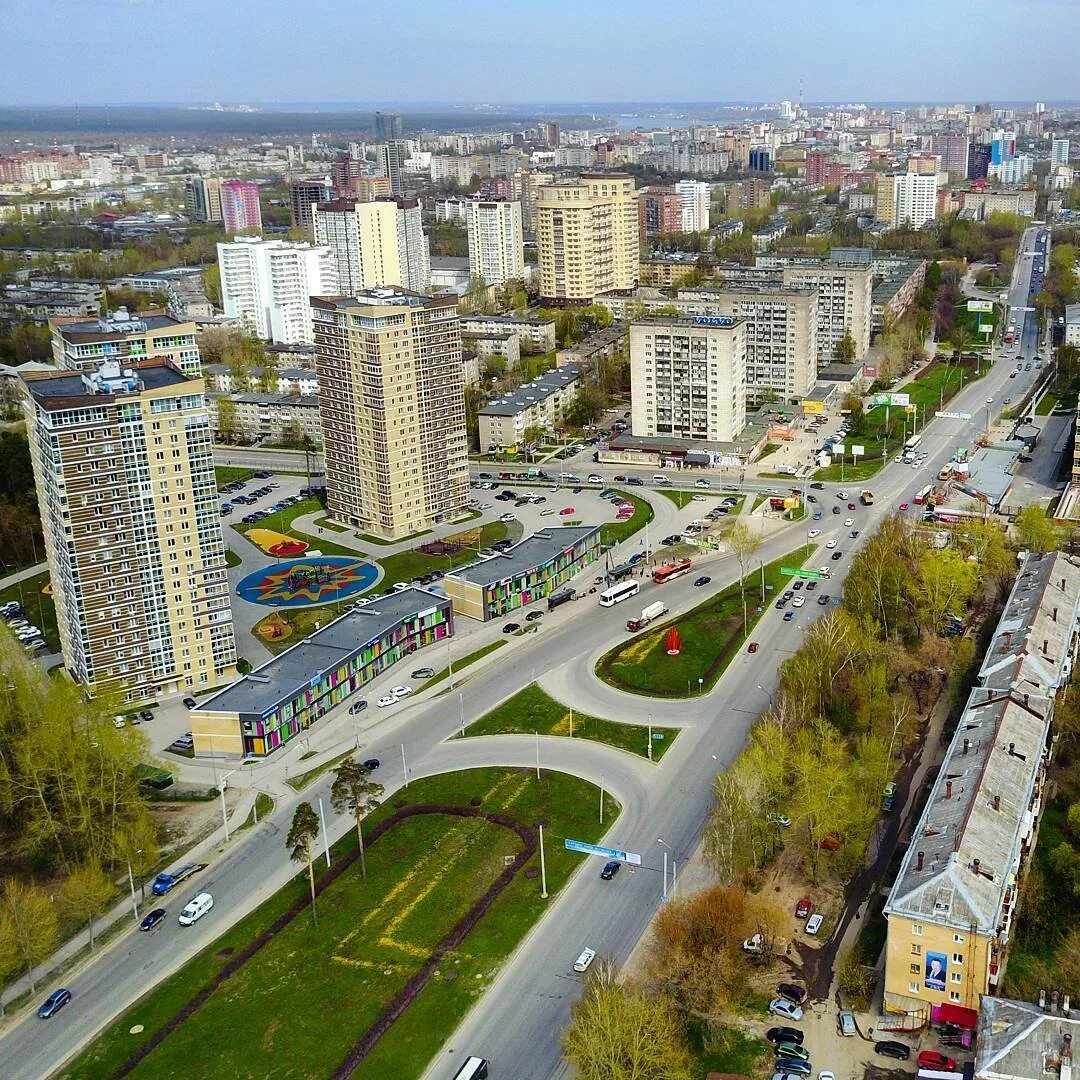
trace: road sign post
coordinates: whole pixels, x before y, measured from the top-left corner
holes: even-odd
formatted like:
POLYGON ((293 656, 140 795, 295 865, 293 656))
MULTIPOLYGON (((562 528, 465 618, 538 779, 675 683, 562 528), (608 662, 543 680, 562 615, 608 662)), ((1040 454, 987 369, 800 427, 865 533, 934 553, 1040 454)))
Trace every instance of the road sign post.
POLYGON ((641 855, 617 849, 587 843, 569 838, 564 838, 564 849, 581 853, 600 856, 608 859, 627 863, 633 865, 641 865, 641 855))

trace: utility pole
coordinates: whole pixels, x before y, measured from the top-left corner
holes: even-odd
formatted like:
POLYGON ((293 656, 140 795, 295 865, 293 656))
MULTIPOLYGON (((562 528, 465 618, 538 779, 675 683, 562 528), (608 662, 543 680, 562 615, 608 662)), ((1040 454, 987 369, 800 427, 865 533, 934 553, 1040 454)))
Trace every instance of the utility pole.
POLYGON ((542 824, 538 826, 539 832, 539 844, 541 877, 541 899, 548 899, 548 894, 546 884, 546 869, 544 849, 543 828, 542 824))

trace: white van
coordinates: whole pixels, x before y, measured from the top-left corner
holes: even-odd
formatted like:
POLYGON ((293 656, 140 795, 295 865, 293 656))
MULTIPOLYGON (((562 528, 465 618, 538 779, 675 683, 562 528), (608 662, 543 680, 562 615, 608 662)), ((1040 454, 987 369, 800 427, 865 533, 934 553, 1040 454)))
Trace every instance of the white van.
POLYGON ((212 895, 208 893, 201 893, 189 902, 183 909, 178 917, 179 924, 183 926, 191 925, 209 911, 213 906, 214 901, 212 895))
POLYGON ((663 474, 654 474, 653 479, 654 483, 661 484, 670 484, 671 480, 667 476, 663 474))
POLYGON ((595 951, 589 948, 585 948, 578 957, 573 966, 574 971, 580 973, 584 973, 593 961, 596 955, 595 951))

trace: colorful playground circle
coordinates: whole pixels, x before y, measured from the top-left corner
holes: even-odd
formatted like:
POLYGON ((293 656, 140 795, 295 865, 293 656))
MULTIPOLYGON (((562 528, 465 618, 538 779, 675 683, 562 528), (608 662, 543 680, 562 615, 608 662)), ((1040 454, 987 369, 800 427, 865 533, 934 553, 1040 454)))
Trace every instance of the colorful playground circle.
POLYGON ((248 602, 275 607, 292 607, 311 606, 333 602, 367 590, 376 582, 379 572, 375 565, 356 558, 345 556, 314 556, 310 558, 284 561, 248 575, 237 585, 237 594, 248 602))
POLYGON ((303 554, 307 551, 309 546, 307 542, 289 538, 279 543, 272 545, 268 550, 269 554, 280 557, 292 557, 294 558, 303 554))

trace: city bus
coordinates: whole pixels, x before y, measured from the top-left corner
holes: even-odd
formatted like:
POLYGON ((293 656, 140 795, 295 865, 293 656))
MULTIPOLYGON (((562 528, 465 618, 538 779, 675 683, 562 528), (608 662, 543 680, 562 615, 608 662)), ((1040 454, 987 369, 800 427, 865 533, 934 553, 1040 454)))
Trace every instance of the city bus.
POLYGON ((664 564, 654 569, 652 576, 654 583, 661 584, 673 578, 690 572, 692 565, 691 559, 685 558, 673 563, 664 564))
POLYGON ((639 593, 641 584, 637 581, 625 581, 607 588, 599 594, 599 600, 600 606, 612 606, 639 593))
POLYGON ((632 575, 636 566, 630 561, 610 569, 606 571, 605 575, 606 579, 609 583, 616 583, 632 575))
POLYGON ((489 1075, 489 1069, 488 1062, 484 1059, 476 1057, 470 1057, 454 1076, 454 1080, 485 1080, 489 1075))
POLYGON ((923 505, 931 493, 933 489, 932 485, 926 485, 917 492, 913 500, 916 505, 923 505))
POLYGON ((903 449, 905 454, 913 453, 922 441, 922 434, 917 434, 910 437, 904 444, 903 449))

